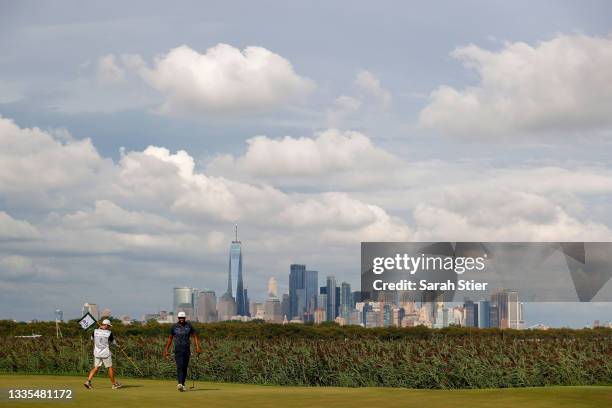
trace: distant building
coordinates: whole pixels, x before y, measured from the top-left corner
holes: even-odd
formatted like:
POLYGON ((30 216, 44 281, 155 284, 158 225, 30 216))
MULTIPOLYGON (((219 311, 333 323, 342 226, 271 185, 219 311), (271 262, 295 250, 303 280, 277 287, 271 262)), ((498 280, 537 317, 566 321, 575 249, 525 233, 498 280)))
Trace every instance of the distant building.
POLYGON ((183 309, 187 307, 188 304, 192 312, 193 310, 192 288, 184 286, 182 287, 175 287, 173 290, 173 311, 175 316, 180 311, 182 311, 178 309, 183 309))
MULTIPOLYGON (((237 315, 242 316, 249 316, 249 305, 248 298, 246 294, 246 289, 244 288, 243 277, 242 252, 241 243, 238 239, 238 227, 236 224, 235 231, 235 240, 233 240, 230 246, 229 263, 230 284, 231 286, 231 275, 237 275, 237 285, 235 302, 236 302, 237 315)), ((229 293, 231 297, 231 289, 229 293)))
POLYGON ((281 303, 279 299, 275 296, 270 296, 267 300, 265 304, 264 311, 264 320, 274 323, 281 323, 283 317, 281 313, 281 303))
POLYGON ((226 292, 218 301, 217 306, 218 321, 224 321, 231 320, 233 316, 236 316, 236 304, 233 297, 226 292))
POLYGON ((290 296, 288 293, 284 293, 281 300, 281 313, 283 317, 289 316, 290 314, 290 296))
POLYGON ((289 309, 289 319, 293 319, 297 317, 301 318, 305 310, 306 304, 306 294, 305 283, 306 265, 296 264, 290 265, 289 284, 289 298, 290 304, 289 309))
POLYGON ((487 328, 491 327, 490 320, 490 302, 486 300, 482 300, 478 302, 478 328, 487 328))
MULTIPOLYGON (((325 321, 326 321, 326 312, 325 308, 321 307, 317 307, 315 310, 314 317, 314 322, 315 324, 319 324, 325 321)), ((325 295, 319 295, 322 296, 327 296, 325 295)))
POLYGON ((209 289, 205 289, 199 292, 197 298, 197 309, 196 307, 197 319, 198 321, 204 323, 216 322, 218 319, 217 304, 217 300, 216 295, 214 291, 209 289))
POLYGON ((465 318, 464 321, 464 326, 469 327, 478 327, 479 315, 478 304, 467 298, 466 298, 463 305, 465 318))
POLYGON ((252 302, 251 305, 251 309, 253 313, 252 318, 255 319, 265 320, 265 304, 260 302, 252 302))
POLYGON ((342 317, 347 321, 349 320, 349 314, 352 307, 352 295, 351 288, 350 284, 346 282, 342 282, 340 290, 340 307, 339 312, 342 317))
POLYGON ((361 291, 354 291, 353 290, 352 295, 351 309, 354 309, 356 304, 357 303, 362 301, 361 296, 361 291))
POLYGON ((320 308, 326 311, 327 309, 327 294, 320 294, 318 295, 317 296, 317 308, 320 308))
MULTIPOLYGON (((508 289, 504 289, 491 294, 491 310, 493 310, 493 305, 496 306, 495 310, 497 315, 496 318, 499 328, 506 328, 519 329, 523 328, 523 305, 519 300, 519 295, 516 290, 508 289)), ((491 314, 491 325, 493 328, 493 317, 491 314)))
POLYGON ((82 315, 86 315, 84 314, 89 313, 97 320, 101 319, 100 318, 99 310, 97 304, 93 303, 85 303, 82 309, 82 315))
POLYGON ((327 286, 326 290, 327 294, 327 298, 326 313, 327 321, 334 321, 337 316, 337 307, 336 303, 337 299, 336 294, 337 296, 336 285, 336 281, 335 276, 331 275, 326 278, 327 286))

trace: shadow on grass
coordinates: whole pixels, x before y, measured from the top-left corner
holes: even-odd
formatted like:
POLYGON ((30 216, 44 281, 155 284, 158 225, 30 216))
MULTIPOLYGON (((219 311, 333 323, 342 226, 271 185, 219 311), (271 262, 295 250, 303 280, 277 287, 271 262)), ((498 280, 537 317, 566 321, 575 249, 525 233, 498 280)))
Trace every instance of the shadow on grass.
POLYGON ((189 392, 204 391, 218 391, 222 389, 216 388, 196 388, 194 389, 189 389, 188 393, 189 392))

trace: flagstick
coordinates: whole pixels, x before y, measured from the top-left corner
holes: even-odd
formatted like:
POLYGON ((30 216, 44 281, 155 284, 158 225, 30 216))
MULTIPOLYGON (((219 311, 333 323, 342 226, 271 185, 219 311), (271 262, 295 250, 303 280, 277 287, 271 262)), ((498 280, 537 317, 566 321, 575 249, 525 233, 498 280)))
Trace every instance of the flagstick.
POLYGON ((144 375, 137 365, 131 359, 124 350, 123 348, 118 345, 116 346, 121 350, 124 355, 128 360, 140 374, 140 375, 144 377, 144 375))

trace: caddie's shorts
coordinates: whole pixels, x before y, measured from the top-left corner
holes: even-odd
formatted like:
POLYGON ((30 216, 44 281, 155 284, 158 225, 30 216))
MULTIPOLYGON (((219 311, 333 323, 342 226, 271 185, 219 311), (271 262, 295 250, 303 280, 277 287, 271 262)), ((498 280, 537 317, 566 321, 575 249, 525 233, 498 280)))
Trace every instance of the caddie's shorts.
POLYGON ((96 367, 100 367, 103 363, 105 367, 108 368, 112 367, 112 357, 110 356, 102 358, 100 357, 95 357, 94 355, 94 366, 96 367))

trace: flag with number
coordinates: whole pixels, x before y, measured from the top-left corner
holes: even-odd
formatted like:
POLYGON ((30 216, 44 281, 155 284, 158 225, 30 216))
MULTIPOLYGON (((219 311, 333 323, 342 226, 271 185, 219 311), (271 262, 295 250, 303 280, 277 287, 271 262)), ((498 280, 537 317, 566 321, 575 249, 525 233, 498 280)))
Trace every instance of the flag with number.
POLYGON ((78 322, 82 329, 86 330, 90 327, 96 323, 96 320, 88 311, 78 322))

